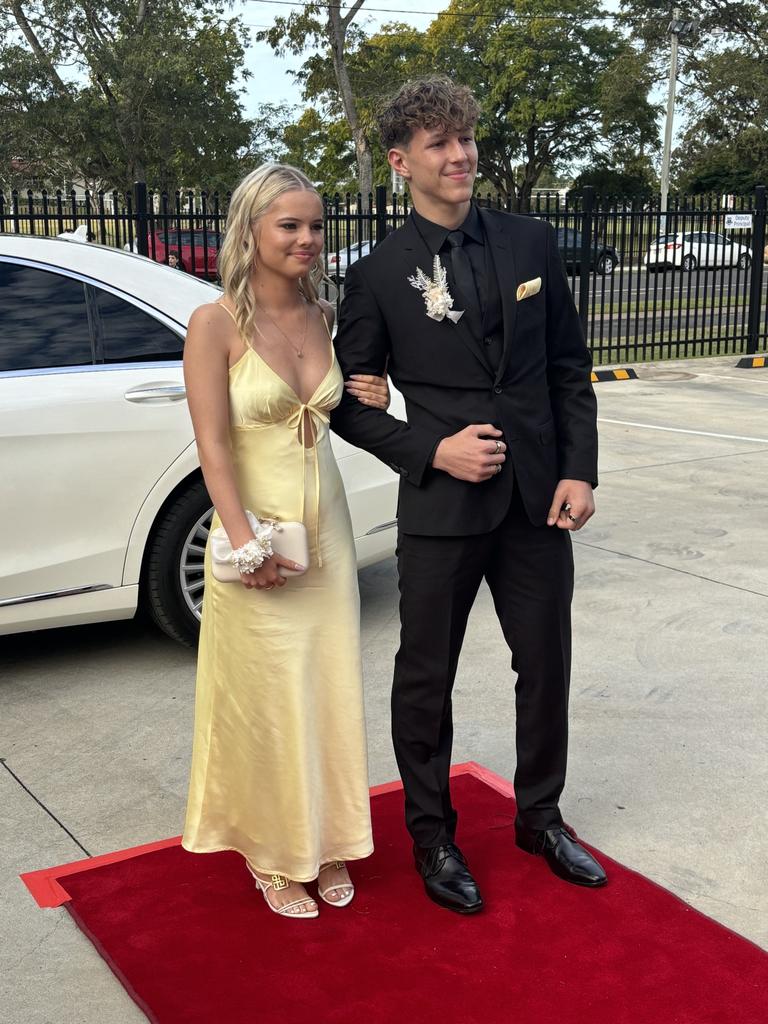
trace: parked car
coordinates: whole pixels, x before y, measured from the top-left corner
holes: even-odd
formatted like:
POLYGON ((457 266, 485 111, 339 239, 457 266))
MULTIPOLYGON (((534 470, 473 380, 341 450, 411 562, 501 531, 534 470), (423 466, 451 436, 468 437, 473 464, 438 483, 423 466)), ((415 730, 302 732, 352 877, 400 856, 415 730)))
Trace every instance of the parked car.
MULTIPOLYGON (((3 314, 0 348, 0 468, 3 536, 0 551, 0 634, 132 616, 141 604, 171 637, 191 643, 197 632, 203 592, 203 553, 213 510, 200 471, 185 394, 181 360, 186 325, 193 308, 222 294, 212 285, 121 250, 58 239, 0 234, 0 298, 3 314)), ((397 477, 385 464, 334 436, 332 441, 350 505, 359 566, 388 557, 394 550, 397 477)), ((402 397, 393 390, 391 411, 405 419, 402 397)))
MULTIPOLYGON (((572 228, 558 227, 556 231, 558 248, 567 268, 576 270, 580 269, 582 248, 582 233, 572 228)), ((595 240, 592 245, 589 269, 596 271, 599 275, 610 276, 621 263, 621 254, 614 246, 595 240)))
POLYGON ((752 250, 736 242, 724 235, 710 232, 700 232, 690 231, 662 235, 652 242, 644 259, 645 266, 651 270, 662 269, 677 266, 685 270, 692 270, 698 267, 729 267, 736 266, 746 269, 752 264, 752 250))
POLYGON ((185 268, 190 274, 210 280, 215 280, 217 276, 217 260, 222 238, 220 233, 211 229, 195 229, 169 230, 167 234, 162 227, 155 230, 154 235, 148 238, 148 255, 158 262, 167 263, 168 252, 175 252, 180 254, 185 268))
POLYGON ((328 253, 326 270, 329 277, 337 283, 344 280, 349 264, 369 254, 372 248, 370 239, 352 243, 349 247, 341 247, 338 253, 332 251, 328 253))

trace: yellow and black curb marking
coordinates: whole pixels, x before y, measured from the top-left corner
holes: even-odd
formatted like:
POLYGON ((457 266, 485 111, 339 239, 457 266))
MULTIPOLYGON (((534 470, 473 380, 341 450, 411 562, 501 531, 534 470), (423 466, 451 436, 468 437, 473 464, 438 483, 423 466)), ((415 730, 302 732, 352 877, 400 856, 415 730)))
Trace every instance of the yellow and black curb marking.
POLYGON ((593 383, 606 381, 619 380, 637 379, 637 375, 635 370, 631 368, 619 368, 621 369, 601 370, 592 371, 591 376, 591 382, 593 383))
POLYGON ((738 368, 764 368, 768 367, 768 358, 764 354, 759 356, 751 356, 740 359, 735 366, 738 368))

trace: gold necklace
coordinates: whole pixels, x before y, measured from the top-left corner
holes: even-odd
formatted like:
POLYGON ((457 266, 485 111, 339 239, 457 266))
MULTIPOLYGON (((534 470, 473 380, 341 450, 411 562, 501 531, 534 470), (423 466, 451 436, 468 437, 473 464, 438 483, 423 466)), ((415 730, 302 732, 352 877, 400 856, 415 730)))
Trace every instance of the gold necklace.
POLYGON ((263 307, 254 298, 254 302, 259 310, 265 315, 276 328, 285 340, 294 351, 299 359, 303 359, 303 351, 306 343, 306 339, 308 323, 308 305, 305 300, 305 318, 301 344, 298 349, 277 323, 263 307))

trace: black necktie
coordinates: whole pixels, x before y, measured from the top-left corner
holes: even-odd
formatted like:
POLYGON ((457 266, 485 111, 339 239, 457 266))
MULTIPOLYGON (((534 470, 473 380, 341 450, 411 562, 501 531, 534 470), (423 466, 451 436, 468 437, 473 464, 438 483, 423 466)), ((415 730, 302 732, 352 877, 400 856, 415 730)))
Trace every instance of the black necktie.
POLYGON ((447 237, 450 248, 451 263, 455 285, 459 294, 454 297, 454 309, 464 309, 467 322, 474 335, 480 339, 482 332, 482 323, 477 288, 469 258, 463 247, 465 235, 461 230, 450 231, 447 237))

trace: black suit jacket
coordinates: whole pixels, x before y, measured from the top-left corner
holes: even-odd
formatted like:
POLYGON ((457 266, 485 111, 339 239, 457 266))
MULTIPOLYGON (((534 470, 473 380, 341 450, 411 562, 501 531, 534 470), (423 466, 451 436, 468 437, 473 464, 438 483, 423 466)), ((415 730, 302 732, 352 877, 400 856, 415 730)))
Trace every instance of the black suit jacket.
POLYGON ((345 379, 352 373, 380 374, 384 367, 406 400, 407 424, 346 394, 332 416, 331 427, 347 441, 374 454, 401 474, 398 515, 401 531, 423 535, 468 535, 491 531, 505 518, 515 481, 532 524, 543 525, 559 478, 579 479, 597 484, 596 402, 590 380, 591 362, 551 226, 537 219, 480 209, 500 288, 504 315, 504 353, 497 369, 487 363, 481 338, 474 337, 465 322, 435 321, 427 316, 423 294, 407 282, 418 266, 431 278, 433 257, 410 218, 366 257, 348 266, 335 346, 345 379), (491 423, 502 430, 508 449, 504 471, 483 484, 463 482, 431 467, 431 457, 439 440, 473 424, 491 423), (542 282, 539 294, 517 302, 517 285, 540 276, 542 282))

